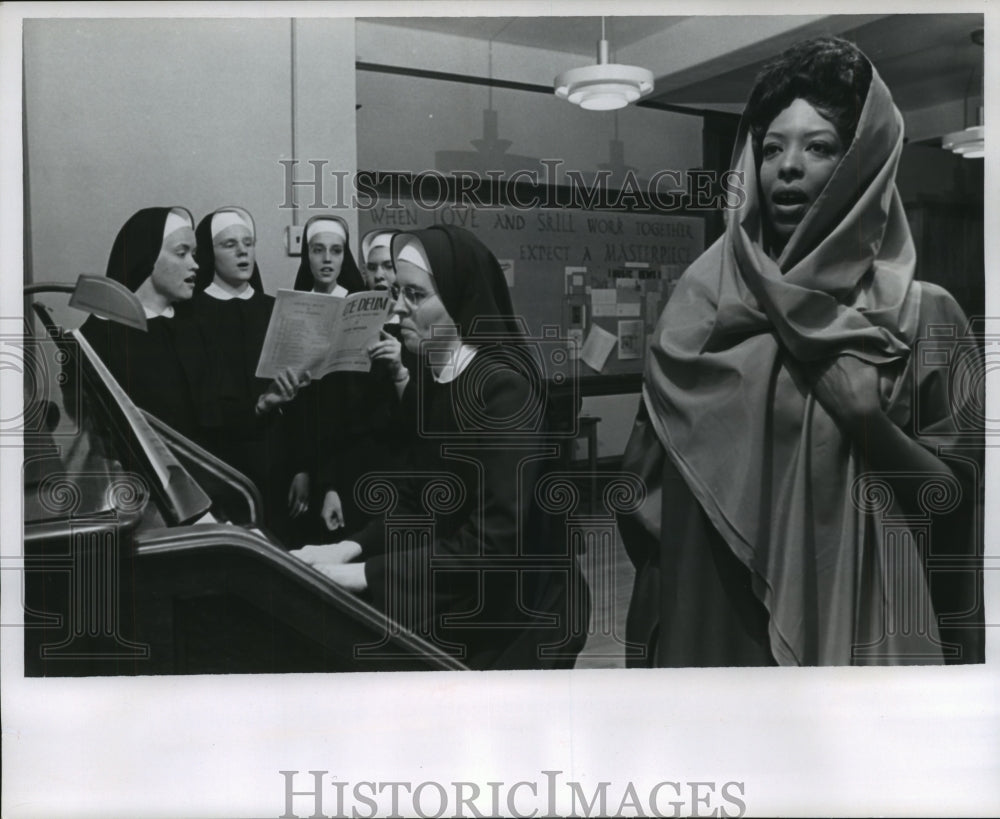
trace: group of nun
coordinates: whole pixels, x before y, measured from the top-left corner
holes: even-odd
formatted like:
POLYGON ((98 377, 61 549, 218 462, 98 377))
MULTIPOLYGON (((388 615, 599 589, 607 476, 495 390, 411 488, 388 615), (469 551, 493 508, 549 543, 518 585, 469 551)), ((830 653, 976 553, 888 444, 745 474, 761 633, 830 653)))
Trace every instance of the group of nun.
POLYGON ((197 223, 184 207, 141 209, 122 226, 111 252, 106 274, 136 293, 147 317, 145 332, 91 315, 80 331, 135 403, 249 478, 261 492, 264 526, 296 556, 475 669, 570 667, 584 642, 590 595, 576 561, 532 498, 547 456, 544 434, 530 434, 517 446, 498 446, 490 423, 467 424, 469 414, 486 419, 514 419, 545 397, 510 361, 506 351, 524 341, 502 270, 494 255, 467 230, 439 227, 407 233, 375 230, 362 238, 363 274, 354 260, 346 221, 334 215, 313 216, 303 227, 303 253, 293 287, 338 298, 364 290, 390 290, 393 313, 369 350, 370 372, 333 372, 319 379, 287 368, 271 381, 254 375, 276 300, 265 292, 255 257, 257 234, 251 214, 238 206, 218 209, 197 223), (393 522, 364 503, 362 482, 367 474, 391 485, 393 516, 420 518, 443 492, 449 502, 436 506, 433 540, 393 540, 386 530, 393 522), (547 551, 560 568, 538 568, 547 551), (448 458, 450 440, 461 453, 448 458))
MULTIPOLYGON (((650 339, 639 411, 621 468, 643 480, 640 504, 617 519, 623 545, 636 570, 626 629, 630 664, 668 666, 842 665, 981 662, 983 658, 982 557, 982 443, 980 391, 953 393, 945 367, 924 367, 917 353, 924 338, 966 339, 969 322, 945 289, 917 278, 914 245, 895 182, 904 140, 902 117, 871 61, 848 41, 823 36, 791 47, 766 65, 756 79, 738 134, 732 166, 745 181, 739 205, 725 212, 726 231, 681 277, 650 339)), ((554 557, 567 535, 535 516, 534 492, 544 458, 532 445, 507 446, 485 425, 470 435, 463 414, 506 420, 530 410, 539 390, 490 350, 523 343, 507 285, 494 255, 468 231, 444 227, 363 238, 366 283, 351 257, 346 225, 328 216, 309 221, 296 288, 343 295, 364 287, 392 287, 400 340, 386 330, 371 350, 372 372, 309 381, 308 374, 287 372, 268 383, 253 376, 273 300, 262 291, 253 253, 255 231, 248 213, 231 207, 209 215, 197 227, 183 208, 143 210, 127 222, 115 243, 107 273, 138 293, 150 320, 145 334, 90 318, 83 331, 135 401, 243 471, 260 486, 271 527, 284 518, 296 554, 340 586, 366 596, 389 613, 432 610, 433 628, 410 624, 462 653, 474 668, 535 668, 571 665, 585 638, 590 598, 572 555, 566 571, 532 570, 511 557, 554 557), (361 507, 353 489, 366 471, 394 473, 394 514, 419 516, 430 495, 419 475, 457 475, 459 488, 440 500, 433 539, 391 540, 388 519, 361 507), (431 557, 465 567, 428 580, 431 557), (316 532, 338 530, 339 542, 317 542, 316 532), (454 332, 440 339, 431 331, 442 324, 454 332)))
MULTIPOLYGON (((115 239, 106 274, 137 293, 148 321, 145 333, 91 316, 81 330, 136 404, 249 477, 261 492, 266 523, 286 542, 293 543, 319 527, 306 525, 308 510, 317 508, 317 495, 334 490, 336 476, 316 455, 355 445, 370 417, 384 418, 384 407, 373 406, 370 412, 349 404, 358 397, 350 377, 330 375, 310 385, 309 373, 286 371, 270 382, 254 375, 275 301, 264 289, 256 258, 256 226, 248 210, 231 206, 210 213, 196 225, 187 209, 162 207, 142 209, 127 221, 115 239), (342 388, 342 400, 329 402, 330 392, 342 388)), ((294 289, 341 295, 366 289, 366 283, 351 254, 346 223, 337 216, 311 218, 304 230, 309 251, 303 254, 294 289)), ((370 381, 381 382, 387 368, 377 367, 370 381)), ((380 239, 384 248, 390 236, 380 239)))

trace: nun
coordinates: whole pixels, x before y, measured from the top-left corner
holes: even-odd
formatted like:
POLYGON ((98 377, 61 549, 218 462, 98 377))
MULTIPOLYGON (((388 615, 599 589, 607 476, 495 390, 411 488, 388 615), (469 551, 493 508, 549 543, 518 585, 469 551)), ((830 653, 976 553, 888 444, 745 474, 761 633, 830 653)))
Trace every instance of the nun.
POLYGON ((200 438, 205 447, 250 478, 263 494, 266 523, 280 537, 286 533, 286 519, 302 507, 290 486, 292 479, 287 457, 289 429, 277 408, 293 398, 301 382, 291 370, 283 373, 272 383, 255 375, 275 299, 264 293, 260 273, 255 257, 256 229, 251 214, 241 207, 225 207, 206 215, 196 229, 198 269, 196 291, 190 311, 203 343, 202 357, 207 374, 199 397, 205 419, 200 438), (288 399, 277 402, 273 396, 288 399))
POLYGON ((190 326, 175 316, 178 307, 191 299, 194 293, 198 268, 193 217, 184 207, 151 207, 136 212, 117 233, 105 274, 135 293, 142 305, 147 321, 147 330, 143 331, 91 315, 81 328, 81 332, 121 386, 137 406, 152 413, 175 430, 190 437, 196 437, 201 422, 195 398, 204 376, 200 359, 191 353, 197 350, 197 338, 192 335, 190 326))
POLYGON ((467 230, 438 226, 392 237, 391 252, 397 277, 395 306, 404 345, 420 362, 403 393, 403 416, 407 427, 405 464, 394 483, 396 501, 389 519, 376 518, 348 541, 306 547, 292 553, 347 589, 367 596, 393 620, 431 640, 476 669, 571 667, 586 635, 570 631, 570 622, 587 622, 590 599, 575 559, 566 552, 564 531, 554 536, 536 513, 535 487, 545 455, 545 398, 536 375, 523 367, 525 343, 500 266, 493 254, 467 230), (400 520, 426 519, 431 506, 437 508, 430 537, 400 529, 400 520), (565 561, 558 571, 542 567, 539 558, 560 559, 565 561), (582 611, 570 612, 570 598, 582 611))
MULTIPOLYGON (((346 421, 352 432, 336 456, 328 459, 320 474, 323 501, 320 516, 326 531, 335 531, 343 527, 349 530, 359 529, 369 519, 354 501, 354 488, 365 472, 397 468, 399 464, 400 426, 397 422, 398 402, 409 379, 409 370, 403 359, 402 345, 399 339, 399 318, 395 311, 368 350, 373 365, 369 373, 344 373, 346 421)), ((395 290, 396 275, 390 252, 391 239, 399 231, 376 229, 362 237, 363 278, 368 289, 375 291, 395 290)))
POLYGON ((321 214, 308 219, 303 229, 303 253, 294 284, 294 290, 316 292, 341 297, 365 289, 365 283, 349 247, 349 231, 346 221, 337 216, 321 214))
MULTIPOLYGON (((393 229, 375 229, 364 235, 361 242, 364 280, 369 290, 389 290, 393 292, 394 298, 398 297, 395 268, 390 253, 391 240, 400 231, 393 229)), ((397 394, 401 396, 409 377, 408 363, 403 361, 403 350, 399 338, 399 315, 393 312, 378 340, 373 343, 368 352, 376 366, 382 369, 395 386, 397 394)))
MULTIPOLYGON (((396 275, 390 252, 391 238, 400 231, 392 229, 375 229, 365 234, 362 238, 361 244, 363 264, 363 273, 368 290, 383 290, 390 289, 395 285, 396 275)), ((393 316, 398 320, 398 316, 393 316)))
MULTIPOLYGON (((392 446, 381 434, 389 425, 397 398, 387 364, 379 364, 373 373, 334 372, 327 375, 310 386, 296 403, 294 425, 297 436, 293 455, 296 465, 293 483, 307 500, 308 517, 299 528, 301 543, 328 539, 330 531, 358 528, 368 519, 353 502, 353 486, 363 472, 385 466, 392 446)), ((303 229, 303 254, 295 282, 295 289, 341 297, 366 289, 366 283, 351 253, 347 223, 340 217, 320 213, 308 220, 303 229)), ((370 353, 377 360, 392 359, 392 343, 396 346, 395 361, 399 362, 399 343, 385 335, 385 343, 370 353)))

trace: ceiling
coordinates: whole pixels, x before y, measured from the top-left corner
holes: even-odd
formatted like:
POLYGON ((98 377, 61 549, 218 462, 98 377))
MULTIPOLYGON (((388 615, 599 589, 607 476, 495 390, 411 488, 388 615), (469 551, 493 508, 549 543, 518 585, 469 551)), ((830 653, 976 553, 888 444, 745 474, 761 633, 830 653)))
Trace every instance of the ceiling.
MULTIPOLYGON (((407 17, 403 18, 379 18, 377 22, 461 36, 472 39, 541 48, 584 56, 594 56, 601 31, 601 17, 497 17, 425 18, 407 17)), ((621 47, 633 44, 655 32, 662 32, 684 19, 680 17, 651 16, 647 17, 606 17, 606 36, 613 46, 621 47)))
MULTIPOLYGON (((738 112, 762 63, 792 42, 819 34, 836 34, 854 41, 871 59, 891 90, 898 106, 905 112, 951 102, 958 104, 981 96, 984 49, 971 41, 970 33, 984 24, 982 14, 899 14, 891 15, 831 15, 711 17, 648 16, 606 18, 606 35, 612 50, 612 60, 636 63, 653 71, 657 85, 651 99, 663 103, 738 112)), ((579 55, 583 65, 594 60, 601 29, 600 17, 493 17, 409 18, 378 18, 379 22, 458 36, 472 40, 538 48, 557 53, 579 55)))
MULTIPOLYGON (((843 31, 840 35, 854 42, 872 61, 892 92, 894 101, 903 110, 925 107, 969 95, 980 97, 983 67, 983 48, 972 41, 970 32, 983 26, 983 15, 939 14, 935 15, 892 15, 843 31)), ((677 87, 655 97, 663 102, 712 105, 722 103, 740 104, 746 99, 756 73, 767 58, 745 61, 738 67, 723 71, 708 79, 677 87)))

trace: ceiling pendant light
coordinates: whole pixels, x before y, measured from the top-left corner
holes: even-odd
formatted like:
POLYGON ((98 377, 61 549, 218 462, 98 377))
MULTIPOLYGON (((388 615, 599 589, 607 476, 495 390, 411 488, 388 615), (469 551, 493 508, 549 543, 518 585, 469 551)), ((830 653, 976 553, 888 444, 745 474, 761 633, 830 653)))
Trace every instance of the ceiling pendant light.
POLYGON ((985 142, 984 125, 966 127, 963 131, 946 134, 942 140, 942 145, 945 150, 949 150, 966 158, 983 158, 985 154, 985 142))
POLYGON ((638 67, 608 62, 609 49, 604 30, 604 17, 601 17, 602 36, 598 44, 598 64, 569 70, 558 75, 555 79, 555 95, 588 110, 613 110, 622 108, 648 94, 653 90, 654 81, 652 71, 638 67))
MULTIPOLYGON (((977 124, 969 126, 960 131, 945 134, 942 139, 942 147, 967 159, 978 158, 983 158, 985 154, 985 129, 983 124, 983 108, 979 105, 977 120, 977 124)), ((984 41, 984 31, 981 27, 971 33, 971 41, 982 48, 984 41)), ((966 91, 964 106, 967 112, 970 91, 976 72, 974 68, 966 91)))

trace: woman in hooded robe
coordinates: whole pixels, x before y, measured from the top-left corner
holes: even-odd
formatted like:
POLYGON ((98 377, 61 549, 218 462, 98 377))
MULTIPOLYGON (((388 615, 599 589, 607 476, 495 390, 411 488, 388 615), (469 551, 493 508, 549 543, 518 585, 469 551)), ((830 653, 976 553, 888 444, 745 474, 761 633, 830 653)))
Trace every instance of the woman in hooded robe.
POLYGON ((553 537, 538 514, 534 491, 545 457, 556 457, 544 430, 546 403, 538 369, 533 367, 521 324, 515 320, 507 284, 495 256, 467 230, 440 226, 395 236, 391 242, 398 295, 394 309, 399 316, 403 343, 419 362, 404 392, 402 422, 409 428, 404 466, 391 481, 374 483, 360 494, 394 498, 388 518, 376 518, 350 540, 304 548, 293 553, 344 587, 365 594, 393 620, 439 644, 475 669, 571 667, 586 635, 572 631, 572 623, 588 622, 589 598, 574 556, 567 554, 563 531, 553 537), (432 533, 414 522, 434 512, 432 533))
MULTIPOLYGON (((295 479, 310 499, 308 506, 310 514, 299 528, 300 542, 328 539, 330 531, 359 528, 367 518, 354 502, 352 489, 359 475, 384 466, 392 444, 380 434, 388 425, 395 403, 392 379, 401 375, 400 367, 381 362, 375 364, 371 373, 339 372, 330 373, 311 385, 295 408, 294 426, 297 438, 295 452, 295 479)), ((295 282, 295 289, 343 297, 366 289, 366 284, 350 250, 348 225, 340 217, 320 214, 309 219, 303 228, 303 254, 295 282)), ((391 362, 393 343, 396 350, 395 362, 399 363, 398 342, 387 338, 374 355, 391 362)))
POLYGON ((206 448, 250 478, 262 492, 266 522, 280 537, 286 534, 288 514, 296 511, 304 500, 295 494, 287 456, 289 432, 282 413, 273 411, 262 398, 270 389, 271 381, 256 377, 255 373, 274 304, 274 298, 264 292, 260 272, 255 258, 256 232, 253 218, 244 208, 224 207, 204 216, 196 229, 198 270, 196 292, 189 309, 203 341, 202 359, 210 376, 204 380, 198 399, 205 419, 198 438, 206 448))
POLYGON ((81 332, 135 404, 148 411, 179 432, 193 438, 201 425, 196 395, 203 377, 201 362, 191 352, 197 349, 197 340, 184 322, 175 317, 176 308, 193 297, 196 279, 195 236, 193 219, 189 211, 180 207, 154 207, 141 210, 128 219, 116 236, 105 274, 134 292, 142 304, 148 325, 144 331, 91 315, 81 328, 81 332))
POLYGON ((954 299, 938 286, 914 279, 915 250, 894 180, 904 140, 903 121, 885 85, 864 54, 842 39, 822 38, 795 46, 762 69, 750 97, 739 133, 734 169, 744 176, 744 190, 727 216, 726 232, 685 272, 658 323, 647 360, 639 415, 625 454, 624 468, 644 478, 649 494, 637 513, 619 518, 622 537, 637 572, 628 618, 628 638, 647 647, 646 663, 663 666, 898 664, 982 661, 981 577, 975 567, 981 549, 976 538, 978 436, 962 431, 961 418, 973 418, 980 399, 974 387, 950 397, 947 372, 922 365, 919 344, 933 339, 935 326, 952 334, 936 354, 959 351, 968 322, 954 299), (955 558, 967 571, 933 572, 928 558, 955 558))

